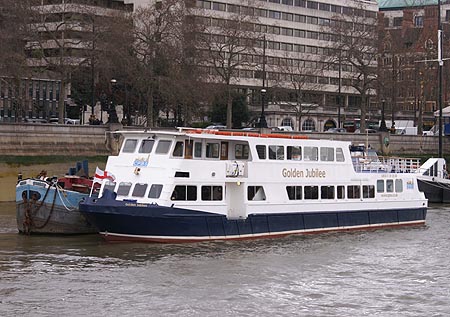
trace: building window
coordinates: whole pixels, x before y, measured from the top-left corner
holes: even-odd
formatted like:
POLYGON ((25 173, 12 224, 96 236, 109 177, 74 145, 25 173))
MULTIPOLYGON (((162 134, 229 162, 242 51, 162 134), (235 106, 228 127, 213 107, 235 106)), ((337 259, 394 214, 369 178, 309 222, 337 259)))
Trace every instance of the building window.
POLYGON ((313 120, 311 119, 307 119, 303 122, 302 127, 302 131, 315 131, 315 124, 313 120))
POLYGON ((423 16, 415 16, 414 19, 414 23, 415 27, 423 27, 423 16))
POLYGON ((396 27, 400 27, 402 24, 403 18, 401 17, 394 17, 393 22, 393 26, 396 27))
POLYGON ((281 126, 288 126, 293 127, 292 120, 291 118, 286 118, 282 120, 281 126))

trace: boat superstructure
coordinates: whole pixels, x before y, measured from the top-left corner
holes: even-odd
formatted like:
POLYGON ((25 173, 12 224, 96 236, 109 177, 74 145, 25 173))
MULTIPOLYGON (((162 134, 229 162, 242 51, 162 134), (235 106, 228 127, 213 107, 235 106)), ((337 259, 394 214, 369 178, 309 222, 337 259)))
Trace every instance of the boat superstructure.
POLYGON ((450 180, 446 166, 446 162, 444 158, 430 158, 422 165, 416 170, 418 181, 418 185, 420 190, 424 192, 426 197, 430 202, 435 203, 450 203, 450 180))
POLYGON ((377 168, 375 172, 359 167, 359 161, 352 160, 348 142, 340 141, 307 139, 302 136, 207 130, 181 129, 177 131, 122 131, 124 139, 119 155, 108 157, 106 170, 116 176, 115 182, 107 181, 102 185, 100 198, 90 198, 80 204, 80 210, 98 229, 109 240, 136 240, 166 242, 198 241, 220 239, 238 239, 277 236, 298 233, 304 233, 425 224, 427 201, 423 193, 418 190, 416 175, 412 173, 401 173, 377 168))

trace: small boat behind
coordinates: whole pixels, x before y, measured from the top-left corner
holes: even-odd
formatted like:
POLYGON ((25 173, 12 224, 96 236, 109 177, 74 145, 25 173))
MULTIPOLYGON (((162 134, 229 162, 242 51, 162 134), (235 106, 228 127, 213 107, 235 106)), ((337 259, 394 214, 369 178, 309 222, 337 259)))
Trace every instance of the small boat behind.
POLYGON ((446 163, 445 159, 441 158, 430 158, 416 171, 418 180, 419 189, 425 193, 425 195, 429 202, 436 203, 450 203, 450 181, 446 167, 446 163))
MULTIPOLYGON (((42 174, 40 178, 32 178, 20 180, 16 186, 16 214, 17 226, 20 233, 29 234, 78 234, 95 233, 97 231, 78 210, 78 204, 88 196, 94 181, 88 178, 74 175, 66 175, 60 178, 45 178, 42 174)), ((99 184, 95 184, 94 191, 99 189, 99 184)))

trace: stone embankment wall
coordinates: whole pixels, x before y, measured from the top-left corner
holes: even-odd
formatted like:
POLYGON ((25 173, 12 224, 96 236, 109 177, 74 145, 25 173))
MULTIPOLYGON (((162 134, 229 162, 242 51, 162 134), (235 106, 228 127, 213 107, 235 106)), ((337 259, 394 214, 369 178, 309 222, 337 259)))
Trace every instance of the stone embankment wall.
MULTIPOLYGON (((121 139, 118 135, 111 132, 122 129, 121 124, 113 125, 92 126, 70 125, 35 124, 0 124, 0 155, 32 156, 41 155, 94 156, 116 154, 119 148, 121 139)), ((387 133, 369 134, 335 133, 302 133, 310 138, 315 139, 331 139, 348 141, 354 144, 369 144, 374 149, 385 154, 420 155, 433 155, 438 153, 438 136, 391 135, 387 133)), ((443 136, 443 154, 450 154, 450 137, 443 136)), ((132 128, 127 126, 127 130, 132 128)))
POLYGON ((107 125, 103 126, 60 125, 50 124, 0 124, 0 155, 29 156, 63 155, 66 156, 85 156, 108 155, 114 150, 111 143, 112 138, 111 133, 111 127, 107 125))

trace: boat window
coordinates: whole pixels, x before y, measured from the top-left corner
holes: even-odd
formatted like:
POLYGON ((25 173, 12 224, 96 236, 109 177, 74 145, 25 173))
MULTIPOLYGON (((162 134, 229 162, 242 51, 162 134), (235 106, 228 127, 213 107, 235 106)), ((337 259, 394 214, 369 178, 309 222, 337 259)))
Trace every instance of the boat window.
POLYGON ((384 180, 377 180, 377 192, 379 193, 383 193, 384 191, 384 180))
POLYGON ((114 192, 114 191, 116 184, 115 182, 107 181, 104 187, 104 190, 107 189, 113 192, 114 192))
POLYGON ((302 198, 302 186, 286 186, 286 190, 288 195, 289 200, 301 200, 302 198))
POLYGON ((396 179, 395 182, 395 192, 403 192, 403 183, 401 179, 396 179))
POLYGON ((147 189, 148 185, 146 184, 136 183, 138 184, 135 184, 132 194, 132 196, 137 197, 144 197, 145 193, 147 189))
POLYGON ((304 186, 304 199, 308 199, 309 200, 314 199, 318 199, 318 186, 304 186))
POLYGON ((250 200, 257 201, 261 201, 266 200, 266 196, 264 190, 262 186, 248 186, 247 191, 247 198, 250 202, 250 200))
POLYGON ((363 198, 374 198, 375 196, 375 186, 373 185, 363 185, 363 198))
POLYGON ((259 159, 266 159, 266 146, 264 145, 256 145, 256 149, 258 156, 259 159))
MULTIPOLYGON (((30 190, 28 193, 28 198, 36 201, 40 200, 41 196, 41 194, 40 193, 36 191, 30 190)), ((22 198, 27 198, 27 191, 23 191, 25 192, 22 192, 22 198)))
POLYGON ((142 140, 140 147, 138 151, 140 153, 151 153, 153 146, 155 142, 154 140, 142 140))
POLYGON ((360 186, 358 185, 350 185, 348 186, 347 187, 347 198, 350 199, 357 199, 361 197, 360 190, 360 186))
POLYGON ((287 146, 287 159, 290 160, 301 160, 302 151, 300 146, 287 146))
POLYGON ((207 143, 206 146, 206 157, 209 158, 219 158, 219 143, 207 143))
POLYGON ((221 201, 223 198, 222 191, 223 193, 222 186, 202 186, 201 191, 201 199, 206 201, 210 201, 212 200, 217 201, 221 201))
POLYGON ((236 144, 235 147, 235 158, 238 159, 248 159, 249 157, 249 146, 246 144, 236 144))
POLYGON ((336 161, 339 162, 344 162, 345 160, 343 150, 342 148, 336 148, 336 161))
POLYGON ((196 186, 176 185, 171 197, 172 200, 181 201, 193 201, 197 200, 197 188, 196 186))
POLYGON ((269 159, 272 160, 284 160, 284 146, 272 145, 270 145, 269 148, 269 159))
POLYGON ((321 186, 321 199, 334 199, 334 186, 321 186))
POLYGON ((153 198, 158 199, 160 196, 162 191, 163 185, 159 184, 153 184, 150 189, 149 193, 148 198, 153 198))
POLYGON ((304 160, 307 161, 317 161, 318 159, 318 148, 316 147, 304 147, 304 160))
POLYGON ((392 179, 388 179, 387 181, 386 179, 386 192, 394 192, 393 180, 392 179))
POLYGON ((168 140, 160 140, 158 143, 155 153, 158 154, 167 154, 170 148, 172 141, 168 140))
POLYGON ((337 186, 337 198, 340 199, 345 199, 345 186, 337 186))
POLYGON ((320 150, 320 160, 323 161, 334 161, 334 148, 328 147, 321 147, 320 150))
POLYGON ((133 153, 135 151, 137 144, 138 141, 135 139, 127 139, 124 144, 122 152, 127 153, 133 153))
POLYGON ((131 188, 132 183, 128 182, 120 182, 118 187, 117 194, 117 195, 124 196, 128 196, 129 192, 131 188))
POLYGON ((184 143, 181 141, 177 141, 179 142, 176 142, 172 155, 175 157, 183 157, 183 153, 184 143))
POLYGON ((199 158, 203 157, 202 156, 202 143, 200 142, 195 142, 194 145, 194 157, 199 158))

